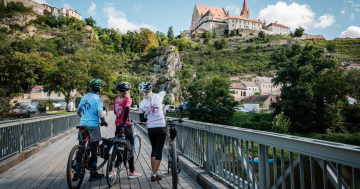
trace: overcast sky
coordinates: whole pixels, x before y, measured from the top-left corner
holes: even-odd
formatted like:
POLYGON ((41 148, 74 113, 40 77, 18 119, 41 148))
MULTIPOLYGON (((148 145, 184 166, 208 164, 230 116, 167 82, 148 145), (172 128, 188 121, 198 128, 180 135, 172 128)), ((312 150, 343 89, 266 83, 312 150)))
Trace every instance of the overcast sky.
MULTIPOLYGON (((97 25, 102 27, 117 28, 124 33, 128 30, 138 29, 142 27, 149 28, 154 31, 160 31, 166 33, 170 25, 173 26, 176 36, 181 31, 189 29, 195 3, 210 6, 220 7, 230 11, 230 15, 239 14, 243 5, 243 0, 184 0, 180 1, 166 0, 131 0, 133 1, 118 0, 33 0, 40 3, 45 3, 60 8, 64 6, 76 10, 81 14, 83 19, 91 16, 97 21, 97 25)), ((247 0, 247 4, 250 11, 251 18, 264 20, 268 23, 278 21, 278 23, 288 26, 293 31, 300 26, 305 28, 305 33, 312 35, 324 35, 326 39, 332 39, 335 37, 360 37, 360 0, 286 0, 282 1, 272 0, 247 0)))

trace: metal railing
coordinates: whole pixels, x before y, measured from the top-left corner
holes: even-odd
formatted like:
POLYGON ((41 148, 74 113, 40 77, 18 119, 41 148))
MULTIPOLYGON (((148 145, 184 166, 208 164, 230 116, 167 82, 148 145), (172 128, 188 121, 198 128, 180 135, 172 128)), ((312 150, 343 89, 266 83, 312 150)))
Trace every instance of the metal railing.
POLYGON ((45 140, 57 135, 79 124, 81 118, 76 114, 68 114, 64 115, 48 116, 26 119, 23 119, 11 121, 4 121, 0 122, 0 161, 8 157, 20 152, 25 149, 45 140))
MULTIPOLYGON (((185 119, 182 124, 177 125, 178 134, 177 139, 178 150, 185 156, 203 168, 217 179, 227 184, 232 188, 254 188, 267 189, 290 188, 292 189, 299 188, 303 189, 308 188, 338 188, 336 189, 358 188, 360 180, 358 173, 360 166, 360 146, 356 146, 282 134, 254 130, 216 124, 194 121, 185 119)), ((139 117, 137 113, 131 111, 131 118, 138 121, 139 117)))

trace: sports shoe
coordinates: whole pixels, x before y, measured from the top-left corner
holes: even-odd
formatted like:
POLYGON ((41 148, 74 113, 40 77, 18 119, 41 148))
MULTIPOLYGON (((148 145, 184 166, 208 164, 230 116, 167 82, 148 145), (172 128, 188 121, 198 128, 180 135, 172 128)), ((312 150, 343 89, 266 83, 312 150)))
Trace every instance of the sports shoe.
POLYGON ((93 181, 98 180, 104 178, 104 174, 99 174, 99 173, 95 171, 91 171, 93 172, 90 172, 90 176, 89 181, 93 181))
POLYGON ((154 177, 152 174, 152 177, 151 182, 155 182, 163 179, 164 177, 162 175, 158 174, 154 177))
POLYGON ((111 171, 110 173, 109 171, 109 177, 117 176, 115 175, 118 174, 114 171, 111 171))
POLYGON ((77 172, 75 172, 73 177, 72 180, 73 181, 77 181, 79 178, 79 173, 77 172))
POLYGON ((139 173, 134 170, 134 172, 133 173, 129 172, 128 178, 131 179, 132 178, 136 178, 142 176, 142 173, 139 173))

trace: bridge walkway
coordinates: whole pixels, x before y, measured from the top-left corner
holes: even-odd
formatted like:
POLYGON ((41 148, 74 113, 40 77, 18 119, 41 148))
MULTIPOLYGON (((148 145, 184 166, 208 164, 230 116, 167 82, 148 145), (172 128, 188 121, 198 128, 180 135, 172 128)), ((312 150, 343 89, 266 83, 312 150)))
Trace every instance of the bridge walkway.
MULTIPOLYGON (((68 136, 44 149, 1 174, 0 175, 0 189, 15 188, 31 188, 29 189, 37 188, 41 189, 45 188, 54 189, 59 189, 68 188, 66 177, 66 166, 69 153, 73 146, 78 144, 77 137, 77 130, 68 136)), ((165 154, 163 154, 163 160, 159 172, 165 176, 165 179, 158 182, 150 182, 151 178, 150 156, 151 146, 147 137, 139 132, 142 141, 141 142, 141 155, 135 165, 135 168, 138 172, 143 173, 143 176, 133 179, 128 179, 126 170, 121 170, 119 182, 111 188, 132 189, 146 189, 150 188, 163 189, 161 188, 168 189, 172 188, 171 176, 167 175, 167 159, 165 154)), ((183 189, 193 188, 198 189, 203 188, 188 175, 183 170, 180 174, 178 188, 183 189)), ((98 189, 109 188, 105 179, 91 182, 88 181, 90 175, 88 171, 81 188, 98 189)), ((106 118, 107 122, 110 124, 109 127, 101 127, 102 136, 110 138, 114 136, 115 127, 114 124, 115 117, 112 111, 106 118)), ((98 171, 105 174, 106 168, 102 168, 98 171)))

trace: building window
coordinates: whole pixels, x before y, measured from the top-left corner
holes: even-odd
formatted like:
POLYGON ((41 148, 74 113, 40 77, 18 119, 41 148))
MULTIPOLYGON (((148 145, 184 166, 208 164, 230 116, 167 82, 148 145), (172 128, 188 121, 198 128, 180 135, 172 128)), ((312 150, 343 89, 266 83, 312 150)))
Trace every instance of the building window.
POLYGON ((244 96, 246 96, 246 92, 244 92, 244 96))
POLYGON ((51 95, 51 93, 47 93, 47 97, 50 97, 51 95))
POLYGON ((241 28, 241 25, 240 26, 241 28))
POLYGON ((61 92, 57 92, 57 97, 60 98, 61 96, 61 92))
POLYGON ((234 20, 231 21, 234 23, 234 20))
POLYGON ((236 24, 238 22, 236 19, 236 24))
POLYGON ((234 23, 232 26, 234 27, 234 23))

